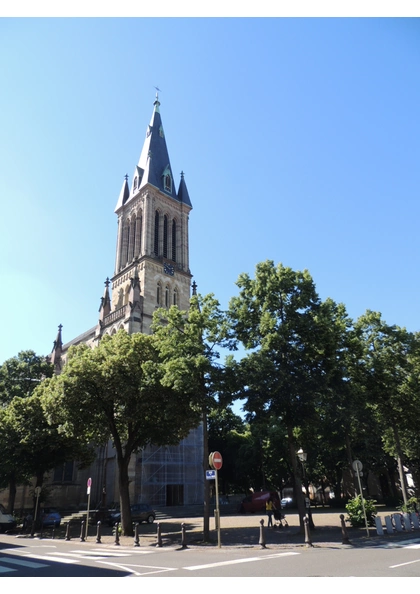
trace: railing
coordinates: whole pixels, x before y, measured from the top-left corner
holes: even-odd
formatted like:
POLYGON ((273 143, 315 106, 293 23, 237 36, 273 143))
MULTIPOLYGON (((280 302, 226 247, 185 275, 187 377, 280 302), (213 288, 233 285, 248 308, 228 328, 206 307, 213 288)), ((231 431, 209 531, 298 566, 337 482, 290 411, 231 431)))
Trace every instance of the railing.
POLYGON ((126 311, 127 305, 125 305, 107 315, 104 320, 105 325, 112 323, 121 318, 124 317, 126 311))

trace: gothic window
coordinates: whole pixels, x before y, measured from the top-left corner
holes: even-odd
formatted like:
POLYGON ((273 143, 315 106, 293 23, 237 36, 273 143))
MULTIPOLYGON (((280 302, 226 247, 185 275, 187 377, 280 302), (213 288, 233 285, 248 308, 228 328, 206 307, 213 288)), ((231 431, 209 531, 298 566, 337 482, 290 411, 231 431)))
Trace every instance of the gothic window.
POLYGON ((172 222, 172 261, 176 262, 176 222, 174 219, 172 222))
POLYGON ((140 255, 141 251, 142 229, 142 217, 140 214, 136 220, 135 241, 135 251, 134 255, 136 256, 140 255))
POLYGON ((160 283, 158 283, 157 288, 156 301, 158 306, 162 305, 161 304, 161 287, 160 283))
POLYGON ((164 216, 163 233, 163 255, 166 259, 168 256, 168 219, 166 215, 164 216))
POLYGON ((170 174, 169 173, 165 175, 164 180, 164 189, 169 192, 173 191, 172 190, 172 182, 170 174))
POLYGON ((128 260, 130 263, 133 259, 135 254, 134 253, 135 244, 136 228, 136 219, 133 219, 130 225, 129 245, 128 260))
POLYGON ((169 288, 170 287, 166 286, 165 291, 165 307, 168 308, 169 306, 169 288))
POLYGON ((67 462, 65 464, 55 468, 54 470, 53 481, 55 483, 68 483, 73 481, 74 462, 73 461, 67 462))
POLYGON ((155 213, 155 219, 154 240, 154 252, 156 256, 159 255, 159 213, 157 210, 155 213))
POLYGON ((173 305, 175 305, 175 307, 178 303, 178 294, 177 289, 174 289, 173 298, 173 305))

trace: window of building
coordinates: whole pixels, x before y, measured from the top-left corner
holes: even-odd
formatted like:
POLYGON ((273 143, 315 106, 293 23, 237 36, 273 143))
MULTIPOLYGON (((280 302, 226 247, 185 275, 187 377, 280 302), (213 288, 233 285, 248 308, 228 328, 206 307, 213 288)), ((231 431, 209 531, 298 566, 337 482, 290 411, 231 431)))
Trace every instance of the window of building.
POLYGON ((175 305, 175 307, 178 303, 178 294, 177 289, 175 289, 173 295, 173 305, 175 305))
POLYGON ((168 256, 168 219, 166 215, 164 216, 163 227, 163 255, 166 259, 168 256))
POLYGON ((161 302, 161 286, 159 282, 157 286, 156 301, 158 306, 160 306, 161 302))
POLYGON ((165 292, 165 307, 168 308, 169 306, 169 289, 166 285, 165 292))
POLYGON ((170 174, 169 173, 165 175, 164 180, 164 189, 169 192, 173 191, 172 190, 172 182, 170 174))
POLYGON ((69 483, 73 481, 74 463, 73 461, 67 462, 65 464, 55 468, 53 476, 53 482, 58 483, 69 483))
POLYGON ((177 238, 176 231, 176 222, 174 219, 172 222, 172 261, 176 262, 176 242, 177 238))
POLYGON ((154 251, 155 255, 159 255, 159 213, 157 210, 155 213, 155 218, 154 239, 154 251))

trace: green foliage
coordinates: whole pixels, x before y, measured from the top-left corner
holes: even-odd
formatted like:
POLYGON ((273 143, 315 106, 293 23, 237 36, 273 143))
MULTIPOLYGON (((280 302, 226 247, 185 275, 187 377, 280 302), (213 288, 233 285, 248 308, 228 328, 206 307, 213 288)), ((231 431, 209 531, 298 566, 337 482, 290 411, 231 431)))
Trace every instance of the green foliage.
POLYGON ((412 498, 408 499, 407 504, 403 504, 396 508, 402 512, 410 513, 417 512, 418 512, 420 508, 420 503, 417 497, 410 497, 412 498))
POLYGON ((346 506, 346 510, 348 514, 348 518, 345 520, 351 523, 352 527, 358 527, 365 526, 365 518, 363 508, 363 502, 366 515, 366 518, 369 526, 375 526, 375 519, 377 512, 375 505, 376 501, 369 499, 364 499, 362 504, 362 497, 359 495, 348 502, 346 506))

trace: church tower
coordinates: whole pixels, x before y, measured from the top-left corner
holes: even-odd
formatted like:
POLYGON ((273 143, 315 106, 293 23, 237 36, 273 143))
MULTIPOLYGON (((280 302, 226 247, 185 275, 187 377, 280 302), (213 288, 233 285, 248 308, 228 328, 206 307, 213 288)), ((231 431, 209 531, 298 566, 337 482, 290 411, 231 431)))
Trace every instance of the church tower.
POLYGON ((114 275, 111 280, 112 286, 112 301, 107 312, 103 309, 109 302, 109 296, 106 290, 101 304, 97 339, 105 332, 112 334, 122 327, 129 333, 141 332, 149 333, 154 310, 159 307, 169 307, 173 304, 186 311, 189 306, 191 279, 189 264, 189 239, 188 232, 189 214, 192 208, 183 173, 177 191, 169 157, 160 111, 160 102, 156 93, 153 114, 146 135, 140 157, 130 185, 126 175, 115 209, 118 219, 118 227, 114 275))

